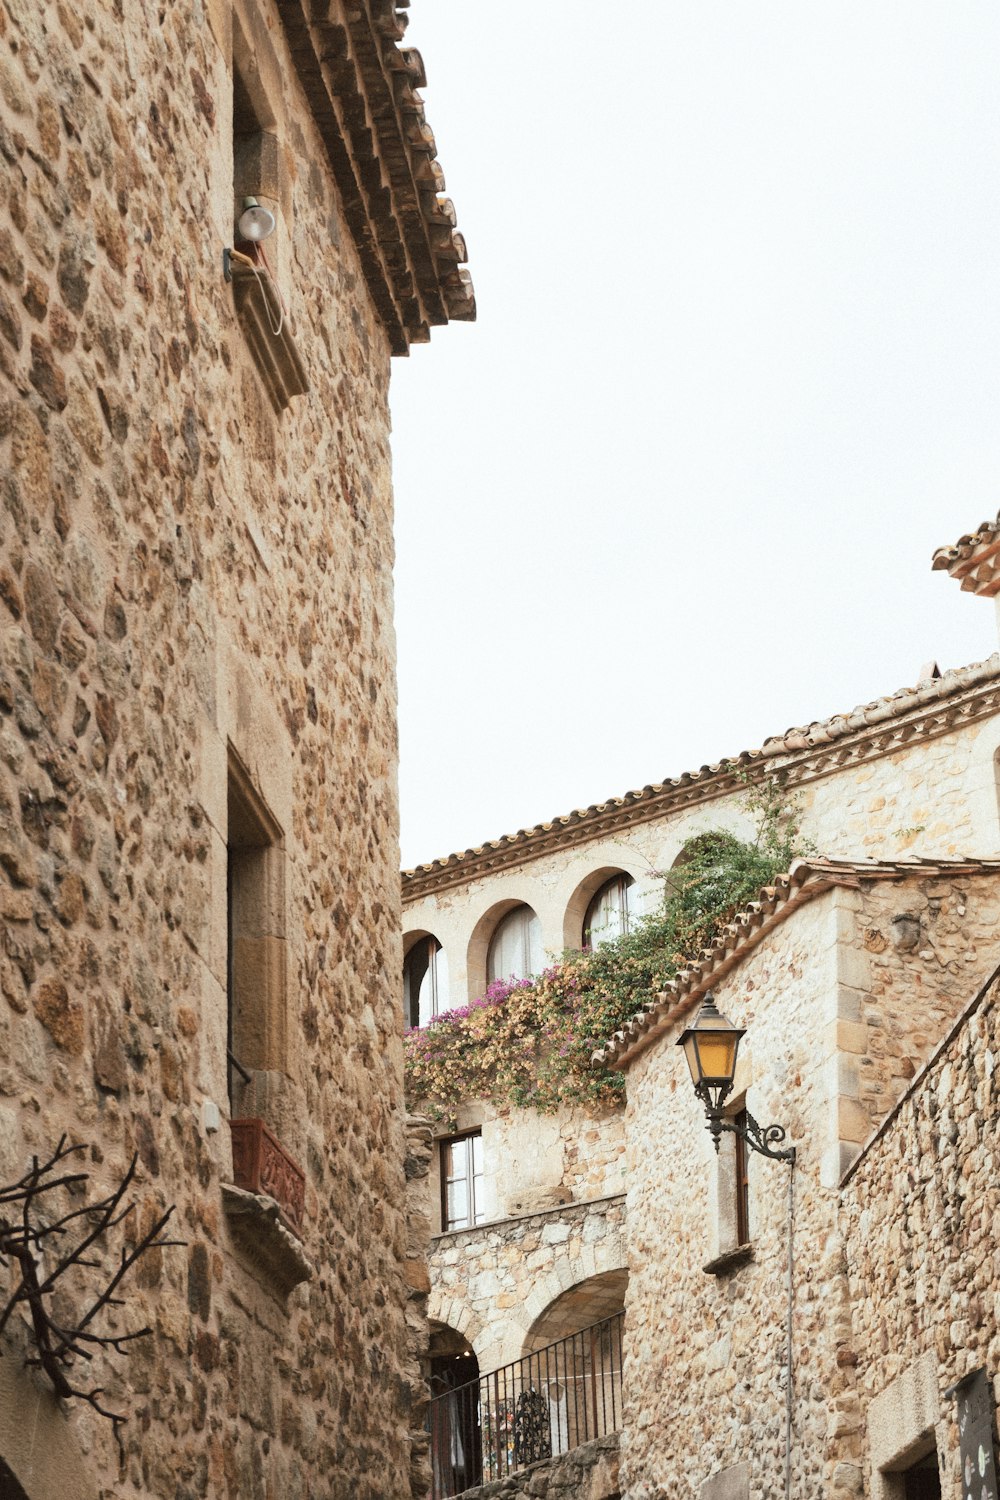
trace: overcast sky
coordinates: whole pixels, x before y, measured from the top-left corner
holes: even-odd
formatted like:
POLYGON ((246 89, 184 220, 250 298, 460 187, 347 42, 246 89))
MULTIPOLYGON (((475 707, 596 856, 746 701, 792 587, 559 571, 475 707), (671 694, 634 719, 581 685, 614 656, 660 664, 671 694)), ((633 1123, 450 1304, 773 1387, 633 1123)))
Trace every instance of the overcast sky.
POLYGON ((945 668, 981 659, 996 648, 994 608, 930 569, 931 552, 996 513, 1000 499, 1000 7, 983 0, 670 0, 627 6, 600 0, 413 0, 408 39, 425 57, 427 113, 467 243, 480 320, 441 329, 393 368, 403 865, 426 861, 759 744, 767 736, 909 685, 932 656, 945 668))

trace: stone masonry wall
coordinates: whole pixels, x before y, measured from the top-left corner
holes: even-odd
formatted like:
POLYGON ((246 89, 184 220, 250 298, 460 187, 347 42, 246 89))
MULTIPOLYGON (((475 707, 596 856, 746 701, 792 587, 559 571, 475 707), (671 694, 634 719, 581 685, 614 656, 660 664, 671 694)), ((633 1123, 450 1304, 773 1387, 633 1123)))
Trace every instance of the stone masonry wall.
POLYGON ((858 904, 858 922, 850 959, 851 975, 859 992, 858 1032, 843 1029, 840 1040, 846 1051, 859 1054, 858 1099, 865 1116, 860 1123, 864 1140, 906 1088, 996 960, 1000 927, 1000 889, 994 876, 919 881, 867 883, 858 904))
POLYGON ((576 1448, 556 1459, 541 1462, 506 1478, 465 1492, 463 1500, 618 1500, 618 1435, 610 1435, 576 1448))
MULTIPOLYGON (((593 1112, 566 1106, 550 1114, 484 1101, 472 1101, 460 1107, 454 1121, 437 1127, 442 1136, 451 1133, 452 1123, 458 1131, 480 1128, 483 1141, 483 1178, 480 1204, 487 1220, 503 1219, 549 1208, 563 1202, 580 1202, 624 1192, 623 1162, 625 1145, 622 1109, 593 1112)), ((431 1167, 432 1212, 435 1233, 442 1228, 441 1204, 440 1153, 436 1151, 431 1167)))
MULTIPOLYGON (((999 955, 995 879, 979 877, 960 885, 946 881, 864 882, 858 891, 830 891, 791 915, 714 988, 721 1010, 746 1031, 732 1104, 743 1098, 760 1123, 780 1122, 799 1149, 795 1180, 793 1476, 796 1495, 842 1500, 861 1491, 861 1451, 845 1249, 838 1227, 839 1164, 852 1159, 873 1127, 875 1109, 885 1113, 999 955), (901 913, 911 918, 906 947, 892 941, 893 917, 901 913)), ((786 1318, 788 1166, 752 1157, 749 1170, 752 1258, 725 1259, 735 1245, 731 1140, 715 1159, 682 1059, 673 1046, 682 1021, 628 1068, 627 1231, 630 1278, 626 1304, 623 1494, 630 1500, 693 1494, 713 1475, 742 1462, 750 1463, 749 1500, 765 1500, 781 1489, 784 1457, 784 1345, 786 1318)))
MULTIPOLYGON (((430 1288, 427 1254, 431 1231, 428 1183, 433 1144, 431 1128, 426 1119, 408 1115, 406 1123, 406 1160, 407 1245, 404 1269, 408 1291, 406 1315, 409 1353, 415 1370, 426 1378, 429 1335, 427 1304, 430 1288)), ((422 1390, 415 1387, 410 1400, 411 1444, 411 1490, 414 1497, 424 1497, 432 1484, 429 1454, 430 1442, 425 1420, 430 1391, 424 1377, 422 1390)))
MULTIPOLYGON (((21 1394, 0 1404, 0 1460, 29 1410, 37 1435, 31 1466, 68 1443, 77 1490, 109 1498, 399 1497, 410 1492, 409 1394, 421 1380, 407 1343, 399 974, 396 755, 387 340, 373 313, 318 135, 302 99, 272 0, 153 5, 142 0, 0 0, 0 1102, 0 1183, 65 1132, 88 1145, 95 1189, 115 1183, 136 1151, 141 1222, 171 1202, 184 1246, 151 1257, 135 1275, 122 1320, 155 1325, 126 1361, 100 1359, 108 1399, 130 1407, 121 1465, 109 1424, 73 1404, 63 1411, 14 1360, 1 1363, 21 1394), (269 994, 284 996, 282 1056, 255 1076, 252 1101, 307 1173, 305 1248, 317 1271, 285 1304, 236 1249, 221 1208, 220 1184, 231 1178, 226 1066, 227 763, 233 750, 280 830, 284 899, 269 946, 269 994), (232 56, 240 37, 277 135, 284 189, 273 248, 310 389, 278 417, 261 386, 221 274, 221 248, 233 240, 232 56)), ((66 1493, 33 1468, 23 1479, 32 1498, 66 1493)))
MULTIPOLYGON (((752 1259, 714 1276, 702 1269, 726 1249, 723 1204, 727 1158, 716 1159, 676 1041, 679 1025, 637 1059, 628 1072, 627 1232, 629 1269, 623 1382, 622 1493, 629 1500, 665 1500, 696 1495, 710 1475, 753 1456, 750 1500, 771 1500, 782 1491, 784 1452, 784 1349, 788 1166, 756 1159, 750 1163, 752 1259)), ((796 914, 715 989, 719 1006, 736 1024, 749 1028, 736 1089, 762 1124, 779 1121, 801 1147, 797 1175, 797 1243, 808 1248, 813 1280, 797 1290, 795 1352, 799 1363, 793 1494, 820 1496, 826 1440, 826 1397, 821 1385, 830 1309, 822 1293, 835 1199, 819 1182, 825 1110, 803 1085, 836 976, 835 915, 831 901, 820 898, 796 914)))
POLYGON ((624 1199, 619 1196, 590 1204, 568 1205, 563 1208, 438 1236, 432 1243, 430 1261, 432 1289, 428 1307, 430 1318, 461 1333, 474 1348, 482 1374, 522 1357, 533 1324, 562 1292, 596 1275, 624 1269, 624 1199))
POLYGON ((959 1476, 956 1402, 944 1392, 961 1377, 985 1364, 995 1400, 1000 1400, 1000 1259, 1000 1189, 997 1184, 1000 1117, 997 1060, 1000 1055, 1000 1008, 996 986, 934 1059, 847 1177, 841 1196, 840 1224, 850 1273, 851 1321, 849 1355, 859 1403, 859 1430, 867 1493, 880 1500, 896 1493, 878 1471, 882 1459, 889 1468, 929 1425, 937 1445, 944 1500, 957 1500, 966 1493, 959 1476))

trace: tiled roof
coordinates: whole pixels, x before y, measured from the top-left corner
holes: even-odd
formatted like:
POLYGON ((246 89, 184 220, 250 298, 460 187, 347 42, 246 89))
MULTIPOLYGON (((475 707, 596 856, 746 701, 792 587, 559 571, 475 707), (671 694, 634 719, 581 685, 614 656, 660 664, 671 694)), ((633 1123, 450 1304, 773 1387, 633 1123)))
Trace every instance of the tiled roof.
POLYGON ((780 767, 792 788, 861 761, 892 753, 914 740, 928 739, 1000 711, 1000 654, 983 662, 951 671, 829 719, 794 728, 766 740, 760 747, 626 794, 417 867, 402 873, 403 901, 409 903, 424 896, 526 862, 552 850, 592 840, 679 809, 741 790, 746 773, 780 767))
POLYGON ((963 590, 989 597, 997 595, 1000 590, 1000 513, 995 521, 985 522, 973 533, 962 536, 954 546, 940 548, 933 554, 932 570, 947 570, 951 577, 959 579, 963 590))
POLYGON ((470 274, 459 267, 468 259, 451 200, 443 196, 445 181, 419 89, 427 84, 419 51, 398 46, 406 30, 408 0, 331 0, 317 7, 304 0, 277 0, 295 66, 325 146, 369 289, 388 334, 393 354, 406 354, 411 343, 427 341, 431 325, 476 318, 476 307, 470 274))
POLYGON ((844 861, 815 858, 795 860, 790 870, 761 891, 759 897, 735 916, 696 962, 682 972, 594 1056, 594 1061, 622 1069, 667 1028, 690 1009, 757 946, 765 936, 803 904, 835 886, 855 888, 868 881, 898 881, 911 878, 962 877, 1000 873, 1000 860, 980 860, 844 861))

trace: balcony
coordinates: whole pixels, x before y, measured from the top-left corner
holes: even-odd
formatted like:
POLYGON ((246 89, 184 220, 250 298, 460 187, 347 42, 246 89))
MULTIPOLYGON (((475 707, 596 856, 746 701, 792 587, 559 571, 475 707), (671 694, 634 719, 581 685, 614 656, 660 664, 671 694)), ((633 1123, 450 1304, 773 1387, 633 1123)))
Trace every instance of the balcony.
POLYGON ((435 1394, 428 1409, 432 1470, 431 1500, 449 1500, 481 1485, 498 1481, 545 1460, 552 1460, 619 1431, 621 1424, 621 1391, 623 1313, 619 1313, 485 1375, 435 1394))

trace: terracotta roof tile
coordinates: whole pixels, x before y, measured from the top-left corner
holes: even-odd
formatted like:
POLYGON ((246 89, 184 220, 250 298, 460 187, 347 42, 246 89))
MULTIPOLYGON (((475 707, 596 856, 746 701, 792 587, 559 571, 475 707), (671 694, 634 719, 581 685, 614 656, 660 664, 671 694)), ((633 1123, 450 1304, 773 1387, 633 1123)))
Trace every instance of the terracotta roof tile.
POLYGON ((949 576, 959 579, 963 590, 992 598, 1000 591, 1000 513, 995 520, 982 523, 975 532, 962 536, 954 546, 940 548, 935 551, 932 561, 932 570, 947 570, 949 576))
POLYGON ((402 872, 403 898, 407 903, 435 891, 528 861, 551 849, 581 842, 635 823, 645 822, 681 807, 740 790, 745 771, 781 762, 791 786, 829 774, 853 762, 887 754, 916 739, 933 737, 959 725, 1000 711, 1000 653, 978 663, 943 674, 828 719, 793 728, 767 739, 762 746, 664 780, 402 872))
POLYGON ((602 1048, 594 1053, 594 1061, 622 1069, 659 1035, 701 1000, 710 988, 732 971, 770 932, 800 906, 835 886, 858 888, 864 882, 948 876, 1000 875, 1000 860, 938 860, 930 858, 905 861, 848 861, 815 858, 795 860, 788 872, 780 876, 730 921, 700 957, 681 973, 602 1048))

